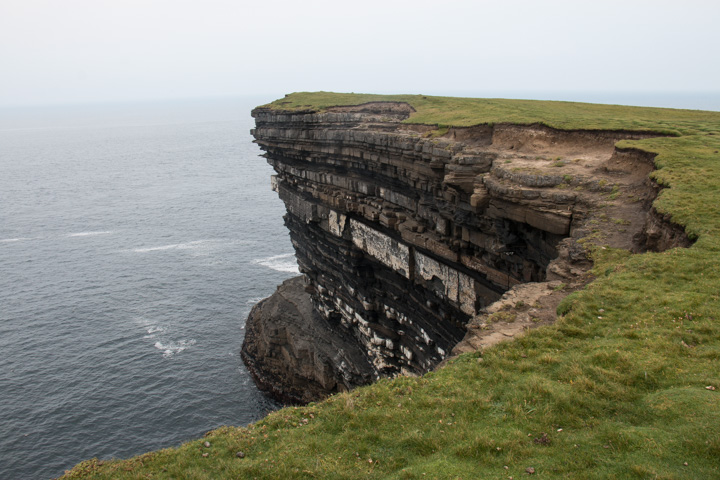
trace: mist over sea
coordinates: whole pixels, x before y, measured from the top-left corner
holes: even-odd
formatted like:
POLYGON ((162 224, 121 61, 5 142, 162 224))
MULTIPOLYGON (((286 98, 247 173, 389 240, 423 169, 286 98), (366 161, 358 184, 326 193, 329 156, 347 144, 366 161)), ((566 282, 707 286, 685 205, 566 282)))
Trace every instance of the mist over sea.
POLYGON ((0 426, 0 479, 45 479, 58 476, 82 459, 127 457, 191 440, 220 425, 247 425, 278 406, 257 391, 239 356, 245 319, 252 306, 298 269, 283 221, 284 207, 270 187, 271 169, 261 157, 248 132, 253 125, 249 109, 271 98, 249 98, 143 104, 8 109, 0 111, 0 426))

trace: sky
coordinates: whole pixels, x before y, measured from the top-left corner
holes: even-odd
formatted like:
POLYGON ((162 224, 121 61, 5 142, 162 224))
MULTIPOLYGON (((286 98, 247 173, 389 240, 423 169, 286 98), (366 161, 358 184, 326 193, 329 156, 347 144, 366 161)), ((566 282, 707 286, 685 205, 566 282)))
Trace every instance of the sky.
POLYGON ((503 0, 484 1, 366 0, 360 2, 322 0, 0 0, 0 106, 122 101, 256 94, 280 96, 295 91, 324 91, 489 96, 502 96, 503 92, 539 92, 547 97, 569 95, 573 92, 675 93, 698 94, 720 91, 720 63, 716 54, 720 44, 720 3, 716 0, 601 0, 503 0))

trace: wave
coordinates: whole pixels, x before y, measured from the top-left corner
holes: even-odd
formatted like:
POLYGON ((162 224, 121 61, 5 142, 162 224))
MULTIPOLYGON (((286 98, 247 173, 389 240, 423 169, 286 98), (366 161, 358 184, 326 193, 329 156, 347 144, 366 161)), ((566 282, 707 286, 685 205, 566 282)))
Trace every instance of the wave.
POLYGON ((249 306, 253 306, 266 298, 269 298, 266 296, 264 297, 253 297, 249 299, 244 303, 249 306))
POLYGON ((154 347, 162 352, 163 357, 169 358, 185 350, 189 347, 196 344, 196 339, 188 339, 176 341, 168 339, 167 330, 166 326, 160 325, 156 322, 143 317, 136 317, 135 322, 141 326, 148 333, 142 337, 145 339, 155 339, 154 347))
POLYGON ((149 339, 155 338, 157 333, 162 333, 166 330, 163 327, 159 326, 150 326, 146 328, 147 333, 148 334, 144 336, 144 338, 149 339))
POLYGON ((171 341, 167 343, 163 343, 158 340, 154 345, 154 347, 163 352, 163 357, 169 358, 195 344, 197 340, 191 339, 187 340, 181 340, 177 342, 171 341))
POLYGON ((65 235, 68 237, 78 237, 91 236, 108 234, 113 233, 110 231, 89 231, 85 232, 72 233, 65 235))
POLYGON ((11 243, 23 241, 28 240, 32 240, 32 238, 28 237, 17 237, 19 238, 14 238, 0 239, 0 243, 11 243))
POLYGON ((147 329, 147 333, 150 334, 151 334, 164 331, 164 328, 159 326, 151 326, 147 329))
POLYGON ((261 265, 280 272, 293 273, 299 273, 299 269, 295 257, 295 253, 290 253, 286 254, 282 254, 260 259, 255 259, 252 263, 261 265))
POLYGON ((184 243, 172 244, 160 246, 131 249, 134 253, 144 253, 156 251, 173 250, 177 250, 196 249, 206 244, 212 240, 200 240, 184 243))

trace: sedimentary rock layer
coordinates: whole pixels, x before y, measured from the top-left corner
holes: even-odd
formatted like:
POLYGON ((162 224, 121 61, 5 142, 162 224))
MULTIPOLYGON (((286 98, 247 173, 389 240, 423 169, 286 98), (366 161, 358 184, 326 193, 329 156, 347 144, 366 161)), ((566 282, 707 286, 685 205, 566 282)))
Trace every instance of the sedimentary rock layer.
POLYGON ((372 380, 372 369, 362 349, 348 331, 336 328, 313 309, 310 296, 305 290, 304 277, 296 277, 284 282, 273 295, 254 306, 246 326, 246 339, 241 353, 244 361, 259 386, 284 402, 293 403, 307 403, 323 396, 329 392, 346 390, 350 386, 367 383, 372 380))
MULTIPOLYGON (((306 377, 313 385, 311 398, 386 376, 423 373, 441 362, 466 335, 468 325, 515 285, 552 280, 567 287, 585 282, 588 265, 583 241, 640 251, 687 244, 684 233, 653 213, 650 206, 658 191, 647 175, 653 168, 653 156, 641 151, 615 149, 616 141, 643 137, 642 132, 558 131, 539 125, 487 125, 451 129, 402 123, 413 111, 408 104, 376 103, 352 107, 338 107, 324 111, 279 111, 260 107, 252 112, 256 120, 255 138, 276 172, 272 184, 287 207, 286 220, 312 309, 329 327, 330 335, 340 335, 355 342, 363 360, 354 366, 317 354, 309 364, 290 352, 263 373, 262 355, 280 359, 289 339, 272 337, 283 308, 271 315, 254 313, 249 318, 246 344, 263 344, 263 349, 244 348, 244 358, 266 385, 271 383, 277 393, 298 387, 306 377)), ((323 337, 312 327, 310 337, 323 337)), ((298 339, 302 329, 293 327, 298 339)), ((293 316, 299 322, 308 315, 293 316)))

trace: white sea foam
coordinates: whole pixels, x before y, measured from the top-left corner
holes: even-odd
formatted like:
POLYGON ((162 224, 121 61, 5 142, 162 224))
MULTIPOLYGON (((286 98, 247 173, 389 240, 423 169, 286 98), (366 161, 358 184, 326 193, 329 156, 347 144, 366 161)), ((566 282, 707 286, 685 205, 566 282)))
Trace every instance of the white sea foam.
POLYGON ((18 242, 26 240, 31 240, 31 238, 27 237, 19 237, 17 238, 12 238, 4 239, 0 239, 0 243, 11 243, 18 242))
POLYGON ((164 327, 158 326, 150 326, 146 328, 147 333, 148 334, 143 337, 147 339, 155 338, 157 333, 161 333, 165 331, 164 327))
POLYGON ((156 321, 142 317, 135 317, 135 322, 141 326, 147 334, 142 337, 145 339, 155 340, 153 346, 162 352, 163 357, 169 358, 185 350, 196 343, 196 339, 187 339, 175 341, 169 338, 168 331, 173 330, 171 325, 169 329, 167 326, 159 325, 156 321))
POLYGON ((142 317, 136 317, 134 321, 143 327, 147 334, 142 337, 146 339, 151 339, 155 338, 159 334, 165 332, 165 327, 158 325, 154 322, 142 317))
POLYGON ((113 233, 110 231, 89 231, 85 232, 72 233, 65 235, 68 237, 81 237, 88 236, 103 235, 113 233))
POLYGON ((132 251, 138 253, 144 253, 156 251, 173 250, 189 250, 201 248, 202 246, 207 244, 211 240, 200 240, 184 243, 172 244, 154 247, 140 248, 133 249, 132 251))
POLYGON ((246 301, 246 305, 253 306, 268 297, 252 297, 246 301))
POLYGON ((282 254, 260 259, 253 260, 253 263, 261 265, 277 271, 291 273, 299 273, 299 271, 294 253, 289 253, 287 254, 282 254))
POLYGON ((172 341, 168 341, 167 343, 162 343, 161 341, 157 341, 154 345, 154 347, 163 352, 163 357, 168 358, 183 351, 197 342, 193 338, 188 340, 181 340, 176 342, 172 341))

